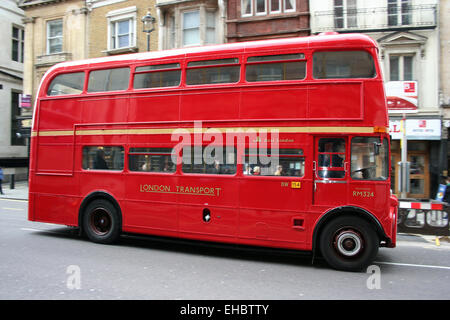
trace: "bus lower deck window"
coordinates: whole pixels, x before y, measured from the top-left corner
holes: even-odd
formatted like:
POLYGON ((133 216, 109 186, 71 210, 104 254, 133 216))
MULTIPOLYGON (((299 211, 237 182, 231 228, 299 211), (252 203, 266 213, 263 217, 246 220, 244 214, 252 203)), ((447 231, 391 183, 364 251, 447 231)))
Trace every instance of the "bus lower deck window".
POLYGON ((182 169, 183 173, 212 174, 225 174, 230 175, 236 173, 236 167, 237 163, 236 158, 236 149, 232 147, 220 146, 209 146, 205 147, 197 146, 189 146, 183 148, 182 163, 182 169))
POLYGON ((283 176, 304 177, 304 172, 305 161, 302 149, 279 149, 278 154, 274 154, 270 149, 246 149, 243 167, 243 171, 244 175, 259 176, 283 176))
POLYGON ((176 168, 176 164, 172 161, 173 149, 171 148, 131 148, 129 154, 129 171, 154 172, 160 172, 171 173, 175 172, 176 168))
POLYGON ((91 170, 89 169, 98 170, 123 170, 124 166, 124 148, 120 146, 88 146, 83 148, 82 168, 86 170, 91 170))

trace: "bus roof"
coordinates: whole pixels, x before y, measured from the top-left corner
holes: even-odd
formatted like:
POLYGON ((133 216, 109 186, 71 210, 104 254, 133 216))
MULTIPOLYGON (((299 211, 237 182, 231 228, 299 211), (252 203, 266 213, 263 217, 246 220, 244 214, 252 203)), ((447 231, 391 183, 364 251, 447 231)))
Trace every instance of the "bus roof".
POLYGON ((63 62, 58 64, 51 68, 51 72, 57 69, 77 69, 77 67, 89 67, 110 62, 121 63, 119 62, 127 63, 157 59, 169 59, 184 58, 187 56, 200 57, 215 54, 247 53, 272 50, 276 47, 278 49, 290 49, 298 47, 306 49, 325 48, 377 47, 376 43, 373 39, 366 35, 360 34, 341 34, 334 33, 330 34, 323 34, 314 36, 264 40, 230 43, 214 45, 190 47, 186 48, 126 54, 72 61, 63 62))

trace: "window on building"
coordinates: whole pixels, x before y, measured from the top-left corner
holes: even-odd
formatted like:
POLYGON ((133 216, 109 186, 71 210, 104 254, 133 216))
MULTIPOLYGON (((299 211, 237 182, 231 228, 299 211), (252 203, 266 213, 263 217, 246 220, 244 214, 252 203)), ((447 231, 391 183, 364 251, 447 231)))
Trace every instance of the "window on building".
POLYGON ((182 29, 183 37, 183 46, 199 45, 201 44, 200 35, 200 10, 195 11, 183 12, 183 31, 182 29))
POLYGON ((63 21, 62 19, 58 19, 56 20, 48 21, 47 24, 47 54, 51 54, 60 53, 63 51, 63 21))
POLYGON ((20 98, 21 92, 16 91, 12 91, 11 94, 11 146, 21 146, 25 145, 25 138, 20 134, 21 122, 20 115, 21 117, 20 98))
POLYGON ((281 11, 281 0, 272 0, 269 2, 270 6, 270 13, 280 13, 281 11))
POLYGON ((207 11, 206 14, 206 34, 205 43, 208 44, 213 44, 216 42, 216 38, 215 34, 216 30, 216 12, 214 11, 207 11))
POLYGON ((412 23, 411 16, 412 13, 411 8, 411 0, 388 0, 388 26, 408 25, 412 23))
POLYGON ((13 26, 12 29, 12 60, 18 62, 23 63, 24 61, 24 29, 19 27, 13 26))
POLYGON ((270 14, 278 14, 284 12, 288 13, 289 12, 296 12, 296 0, 241 0, 241 16, 244 17, 252 16, 257 15, 255 16, 270 14))
POLYGON ((243 17, 247 16, 251 16, 253 13, 253 0, 242 0, 241 5, 241 14, 243 17))
POLYGON ((412 81, 414 78, 413 67, 414 55, 390 55, 389 60, 389 72, 390 78, 389 76, 390 81, 412 81))
POLYGON ((117 21, 111 22, 111 49, 117 49, 130 47, 134 46, 134 26, 133 28, 134 23, 133 19, 125 19, 127 20, 117 21))
POLYGON ((108 50, 118 50, 126 48, 132 48, 136 46, 136 24, 137 10, 136 5, 132 7, 128 7, 111 11, 106 14, 108 21, 108 38, 109 36, 108 45, 108 50))
POLYGON ((334 0, 334 19, 336 28, 351 28, 357 26, 357 7, 356 0, 334 0))

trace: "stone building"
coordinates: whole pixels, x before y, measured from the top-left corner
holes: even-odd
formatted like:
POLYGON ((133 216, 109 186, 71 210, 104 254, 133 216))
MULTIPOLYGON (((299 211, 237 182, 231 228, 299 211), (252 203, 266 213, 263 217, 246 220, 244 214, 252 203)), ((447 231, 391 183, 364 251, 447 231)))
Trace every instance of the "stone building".
POLYGON ((227 27, 227 42, 237 42, 262 39, 303 36, 308 36, 310 33, 310 20, 309 5, 307 0, 227 0, 227 19, 226 23, 227 27))
POLYGON ((23 90, 22 84, 23 80, 24 44, 25 31, 22 21, 24 15, 23 11, 19 9, 15 0, 4 0, 0 2, 0 39, 2 39, 0 46, 0 114, 2 115, 0 119, 0 167, 11 167, 5 170, 6 174, 14 172, 12 168, 27 167, 27 140, 24 136, 21 130, 22 125, 31 117, 31 112, 30 108, 22 108, 21 101, 23 90))

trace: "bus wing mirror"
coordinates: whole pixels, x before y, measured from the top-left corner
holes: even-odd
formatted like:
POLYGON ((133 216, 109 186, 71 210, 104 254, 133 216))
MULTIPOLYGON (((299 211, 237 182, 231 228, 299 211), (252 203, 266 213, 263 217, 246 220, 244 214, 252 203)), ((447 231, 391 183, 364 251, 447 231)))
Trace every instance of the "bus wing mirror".
POLYGON ((374 153, 375 155, 379 155, 380 153, 380 149, 381 143, 377 142, 375 142, 373 143, 374 147, 374 153))

